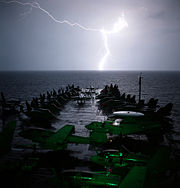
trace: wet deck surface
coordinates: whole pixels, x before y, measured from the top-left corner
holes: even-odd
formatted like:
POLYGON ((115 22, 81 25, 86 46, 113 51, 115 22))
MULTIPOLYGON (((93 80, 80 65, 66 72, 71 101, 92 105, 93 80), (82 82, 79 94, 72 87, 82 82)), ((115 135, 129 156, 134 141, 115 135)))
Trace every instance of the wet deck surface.
MULTIPOLYGON (((107 117, 102 115, 102 112, 98 110, 97 101, 93 99, 91 99, 86 101, 84 105, 78 105, 76 101, 70 101, 61 112, 59 116, 57 117, 61 120, 52 125, 58 129, 62 127, 67 124, 74 125, 75 125, 75 135, 86 137, 90 136, 89 135, 89 130, 86 129, 85 126, 93 121, 101 121, 99 122, 106 120, 107 117)), ((67 149, 73 151, 74 156, 79 158, 80 159, 84 159, 88 160, 92 155, 97 153, 95 151, 90 149, 91 148, 89 145, 85 144, 68 144, 68 145, 67 149)))

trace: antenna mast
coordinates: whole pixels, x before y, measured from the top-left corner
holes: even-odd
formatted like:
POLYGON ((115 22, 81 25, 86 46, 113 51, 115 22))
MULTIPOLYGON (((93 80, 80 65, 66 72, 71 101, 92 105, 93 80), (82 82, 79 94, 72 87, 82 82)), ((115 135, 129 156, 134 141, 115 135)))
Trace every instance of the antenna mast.
POLYGON ((142 77, 142 73, 140 73, 139 80, 139 103, 140 105, 141 97, 141 83, 142 77))

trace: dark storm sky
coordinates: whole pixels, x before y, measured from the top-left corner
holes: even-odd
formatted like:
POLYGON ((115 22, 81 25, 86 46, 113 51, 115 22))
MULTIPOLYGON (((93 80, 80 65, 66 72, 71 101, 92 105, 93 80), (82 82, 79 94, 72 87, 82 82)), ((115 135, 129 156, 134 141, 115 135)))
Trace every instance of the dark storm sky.
MULTIPOLYGON (((123 12, 128 23, 128 28, 123 29, 121 32, 108 36, 108 44, 111 55, 107 60, 104 67, 105 70, 180 70, 180 0, 39 0, 38 3, 55 17, 60 20, 66 19, 72 22, 77 22, 82 25, 93 28, 110 30, 119 17, 123 12)), ((66 24, 60 24, 56 23, 46 14, 34 7, 30 13, 30 6, 25 6, 15 3, 8 4, 4 3, 0 3, 0 70, 97 70, 99 62, 105 53, 103 39, 101 33, 83 30, 77 27, 72 27, 66 24)), ((21 2, 31 2, 28 0, 18 0, 21 2)))

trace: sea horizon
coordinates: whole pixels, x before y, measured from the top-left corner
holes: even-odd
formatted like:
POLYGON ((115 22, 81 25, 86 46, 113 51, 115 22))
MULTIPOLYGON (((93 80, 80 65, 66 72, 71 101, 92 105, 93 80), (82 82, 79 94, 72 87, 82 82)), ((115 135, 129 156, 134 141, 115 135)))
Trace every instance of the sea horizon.
POLYGON ((63 72, 61 71, 68 72, 180 72, 180 70, 80 70, 76 69, 78 70, 0 70, 0 72, 63 72))

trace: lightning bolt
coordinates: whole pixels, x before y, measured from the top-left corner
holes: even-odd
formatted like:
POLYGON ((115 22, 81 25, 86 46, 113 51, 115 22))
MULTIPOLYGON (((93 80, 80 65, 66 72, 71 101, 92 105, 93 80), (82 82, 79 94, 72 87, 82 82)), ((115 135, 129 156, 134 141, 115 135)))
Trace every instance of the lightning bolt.
POLYGON ((110 52, 108 44, 108 35, 114 34, 120 32, 123 28, 128 27, 128 24, 124 18, 124 16, 123 14, 121 18, 120 16, 118 22, 115 23, 112 30, 108 31, 104 29, 100 30, 100 31, 102 34, 103 39, 104 43, 104 48, 105 46, 106 53, 102 58, 99 64, 99 70, 103 70, 104 65, 107 60, 107 59, 110 54, 110 52))
POLYGON ((102 29, 91 28, 87 27, 75 22, 76 23, 72 23, 68 20, 60 20, 56 19, 53 15, 43 8, 41 7, 39 3, 35 1, 31 2, 25 2, 25 3, 15 0, 11 1, 0 1, 0 3, 4 3, 9 4, 15 3, 24 6, 30 6, 30 10, 25 13, 21 14, 24 16, 32 12, 32 8, 35 8, 40 10, 47 15, 55 22, 61 24, 67 24, 72 27, 78 27, 83 30, 88 31, 98 32, 101 33, 102 37, 103 37, 104 47, 106 51, 105 55, 104 55, 99 63, 99 67, 98 68, 99 70, 103 70, 104 69, 104 65, 107 60, 107 59, 110 54, 110 52, 108 44, 108 35, 114 34, 120 32, 123 28, 128 27, 128 25, 124 17, 124 15, 121 15, 123 16, 119 18, 118 22, 116 22, 113 26, 112 30, 105 30, 104 28, 102 29))

